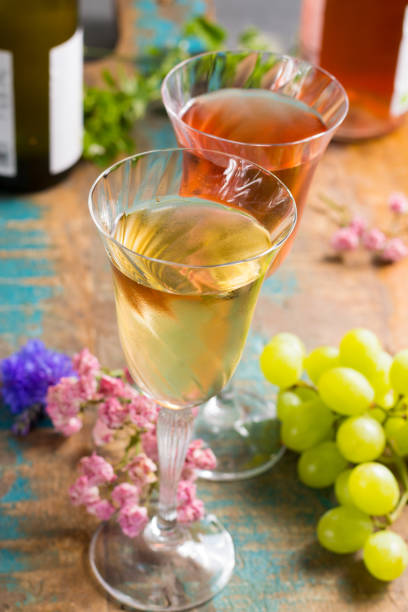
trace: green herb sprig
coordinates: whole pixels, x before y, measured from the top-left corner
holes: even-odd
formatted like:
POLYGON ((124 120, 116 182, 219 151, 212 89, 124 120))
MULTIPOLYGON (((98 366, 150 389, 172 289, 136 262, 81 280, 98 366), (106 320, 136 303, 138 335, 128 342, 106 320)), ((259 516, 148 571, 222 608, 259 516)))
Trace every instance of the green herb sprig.
MULTIPOLYGON (((118 65, 115 76, 110 70, 103 70, 103 87, 92 86, 85 87, 84 102, 84 144, 83 157, 101 166, 106 166, 121 154, 126 154, 135 150, 135 144, 131 131, 136 121, 144 117, 149 105, 160 100, 160 87, 163 79, 172 67, 190 56, 188 51, 189 39, 196 38, 206 50, 222 49, 227 37, 227 32, 223 27, 200 16, 189 21, 184 25, 179 43, 175 46, 164 50, 154 47, 148 49, 144 64, 149 67, 142 69, 136 58, 124 58, 117 55, 118 65), (133 67, 131 73, 123 67, 125 62, 133 67)), ((269 39, 252 26, 240 34, 239 40, 242 47, 253 49, 266 49, 270 43, 269 39)))

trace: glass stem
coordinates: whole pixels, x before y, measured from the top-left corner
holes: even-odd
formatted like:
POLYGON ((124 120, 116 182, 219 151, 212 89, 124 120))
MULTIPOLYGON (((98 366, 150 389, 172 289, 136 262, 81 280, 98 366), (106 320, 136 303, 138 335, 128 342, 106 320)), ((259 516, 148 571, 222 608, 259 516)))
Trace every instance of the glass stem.
POLYGON ((175 528, 177 520, 177 487, 192 434, 194 419, 191 408, 176 410, 161 407, 157 423, 157 433, 160 477, 159 498, 157 525, 161 531, 169 531, 175 528))

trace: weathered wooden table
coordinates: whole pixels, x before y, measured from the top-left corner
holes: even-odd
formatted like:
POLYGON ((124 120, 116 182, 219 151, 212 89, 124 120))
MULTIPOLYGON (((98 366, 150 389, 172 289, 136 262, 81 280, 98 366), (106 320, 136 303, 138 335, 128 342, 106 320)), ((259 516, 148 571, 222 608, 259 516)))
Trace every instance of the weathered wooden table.
MULTIPOLYGON (((342 264, 328 261, 328 238, 334 226, 314 208, 320 192, 353 206, 373 222, 383 219, 387 197, 392 190, 408 191, 408 124, 384 139, 357 145, 331 145, 320 164, 309 197, 309 205, 291 255, 269 284, 259 306, 254 331, 261 339, 283 329, 300 334, 310 349, 320 343, 335 343, 351 326, 364 325, 376 332, 391 352, 408 345, 408 261, 379 269, 363 257, 342 264)), ((70 354, 86 345, 109 367, 124 365, 116 329, 110 274, 100 241, 88 215, 87 193, 99 169, 82 162, 61 185, 33 196, 0 199, 0 357, 6 356, 30 337, 41 337, 48 346, 70 354)), ((357 556, 334 556, 321 549, 314 536, 317 519, 333 502, 332 493, 310 491, 296 480, 295 457, 288 452, 272 471, 260 477, 243 482, 218 484, 199 482, 199 490, 206 502, 230 530, 236 543, 237 558, 235 572, 228 587, 202 610, 259 612, 348 610, 377 611, 408 610, 408 589, 405 575, 388 586, 370 577, 357 556)), ((77 459, 89 451, 87 439, 82 434, 66 440, 49 429, 38 429, 23 440, 9 434, 7 416, 2 412, 0 440, 0 610, 35 612, 112 612, 120 609, 97 585, 91 575, 87 558, 89 542, 96 522, 83 511, 70 505, 66 490, 74 478, 77 459)), ((166 118, 155 116, 139 128, 138 150, 174 144, 175 140, 166 118)), ((398 522, 398 531, 408 538, 407 513, 398 522)))

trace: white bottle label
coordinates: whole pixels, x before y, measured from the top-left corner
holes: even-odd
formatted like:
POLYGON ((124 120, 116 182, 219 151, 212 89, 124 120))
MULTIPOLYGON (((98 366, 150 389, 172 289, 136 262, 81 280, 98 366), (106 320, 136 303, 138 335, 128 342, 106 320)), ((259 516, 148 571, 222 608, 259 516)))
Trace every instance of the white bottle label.
POLYGON ((396 116, 400 115, 408 110, 408 4, 405 9, 402 32, 402 36, 399 49, 397 65, 395 74, 393 95, 391 101, 390 109, 391 115, 396 116))
POLYGON ((78 30, 71 38, 50 50, 49 59, 49 140, 50 153, 49 158, 49 169, 51 174, 57 174, 69 168, 80 158, 82 151, 83 123, 83 97, 82 84, 83 76, 82 72, 83 60, 83 32, 78 30))
POLYGON ((13 74, 13 57, 11 52, 0 49, 0 176, 13 177, 17 175, 16 154, 15 129, 14 93, 13 74))

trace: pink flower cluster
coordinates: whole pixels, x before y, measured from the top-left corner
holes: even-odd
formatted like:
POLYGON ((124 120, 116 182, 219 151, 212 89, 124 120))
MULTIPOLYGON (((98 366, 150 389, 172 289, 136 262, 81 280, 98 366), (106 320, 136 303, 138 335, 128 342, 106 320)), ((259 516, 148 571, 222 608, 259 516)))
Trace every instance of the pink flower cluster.
MULTIPOLYGON (((335 251, 340 252, 354 251, 360 246, 373 253, 383 262, 397 262, 404 258, 408 255, 408 247, 402 239, 397 237, 391 238, 387 238, 384 232, 377 228, 368 229, 365 220, 359 216, 355 216, 351 221, 348 226, 342 227, 335 232, 331 239, 331 246, 335 251)), ((403 193, 395 192, 390 195, 388 204, 391 211, 398 215, 404 214, 408 212, 408 199, 403 193)))
MULTIPOLYGON (((113 488, 109 487, 118 477, 110 463, 95 453, 88 457, 83 457, 79 464, 80 475, 68 491, 73 505, 83 505, 89 513, 96 515, 100 520, 108 520, 116 512, 116 518, 124 534, 132 538, 137 536, 147 523, 148 519, 148 514, 146 506, 152 486, 157 480, 157 465, 146 454, 142 452, 132 458, 128 464, 121 470, 121 477, 131 480, 122 482, 113 488), (105 486, 105 497, 101 496, 101 488, 105 486)), ((177 515, 180 522, 187 523, 199 520, 204 516, 204 503, 196 496, 196 487, 193 481, 197 478, 196 469, 211 469, 215 467, 215 458, 211 450, 205 448, 202 440, 194 440, 189 447, 182 474, 182 480, 178 483, 177 496, 177 515)))
POLYGON ((190 480, 181 480, 178 485, 177 492, 177 500, 178 504, 177 509, 177 517, 179 522, 186 523, 194 522, 201 519, 204 515, 204 505, 202 501, 196 497, 196 485, 190 480))
POLYGON ((87 511, 95 515, 101 520, 107 520, 112 516, 115 511, 115 507, 106 499, 101 498, 99 488, 102 485, 113 482, 117 478, 111 465, 104 459, 94 453, 89 457, 82 458, 80 462, 80 475, 73 485, 69 488, 69 493, 71 501, 74 505, 85 505, 87 511))
POLYGON ((56 430, 61 433, 67 436, 74 434, 81 429, 82 425, 80 414, 83 405, 95 397, 97 385, 96 376, 100 368, 98 360, 86 348, 72 358, 73 366, 78 375, 78 378, 62 378, 57 385, 48 388, 46 403, 46 412, 51 419, 56 430))
MULTIPOLYGON (((124 375, 120 378, 102 373, 98 360, 86 348, 73 358, 73 366, 79 378, 63 378, 57 385, 49 388, 46 409, 56 429, 67 436, 77 432, 82 426, 81 412, 88 401, 97 406, 97 417, 92 433, 94 442, 98 447, 111 442, 118 432, 123 440, 123 434, 128 435, 126 460, 122 459, 116 468, 107 460, 94 452, 91 456, 82 458, 79 463, 79 476, 68 491, 73 505, 81 505, 101 520, 109 520, 114 514, 123 532, 130 537, 136 537, 148 522, 147 504, 158 479, 158 451, 156 429, 159 407, 154 401, 140 394, 124 380, 130 380, 124 375)), ((189 446, 177 492, 177 513, 180 522, 191 522, 200 519, 204 513, 204 503, 197 498, 195 482, 198 470, 214 469, 216 461, 211 449, 206 449, 202 440, 193 440, 189 446)))
POLYGON ((194 481, 197 477, 197 470, 213 470, 216 465, 216 459, 214 454, 211 449, 205 448, 203 440, 199 439, 195 439, 191 443, 188 449, 181 476, 182 480, 194 481))
POLYGON ((135 425, 140 429, 148 432, 154 429, 158 414, 159 406, 152 400, 138 393, 128 384, 119 379, 107 375, 103 375, 100 380, 99 387, 99 395, 100 403, 98 409, 98 417, 93 430, 93 438, 96 445, 100 446, 109 442, 114 438, 115 430, 122 427, 126 422, 135 425))

